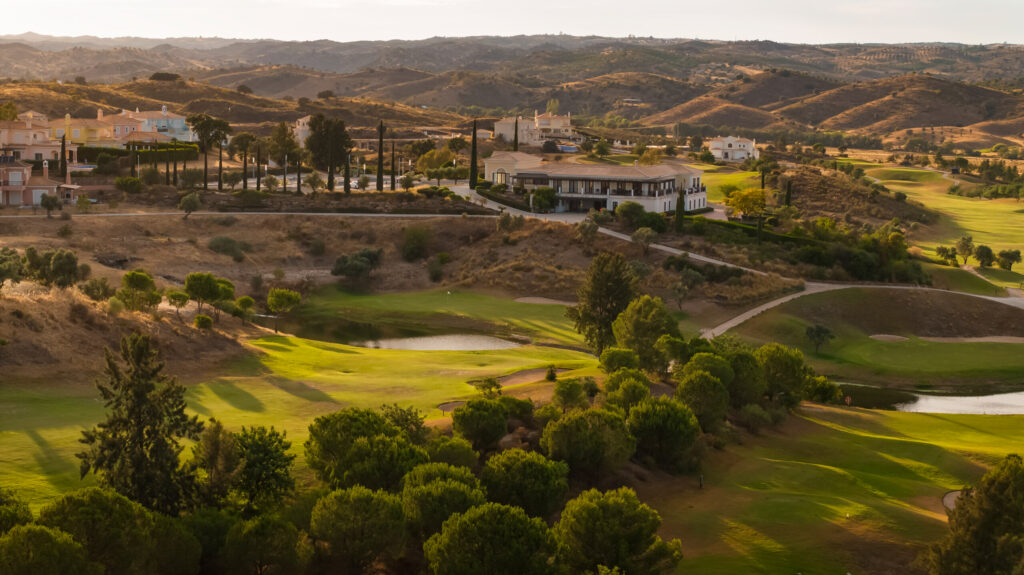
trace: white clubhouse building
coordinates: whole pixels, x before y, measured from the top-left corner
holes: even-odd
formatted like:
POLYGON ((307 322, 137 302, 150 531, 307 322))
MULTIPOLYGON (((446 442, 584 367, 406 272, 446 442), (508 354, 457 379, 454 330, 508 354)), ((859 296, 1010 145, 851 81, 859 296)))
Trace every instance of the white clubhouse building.
POLYGON ((543 187, 550 187, 556 191, 558 200, 555 208, 556 212, 597 210, 604 209, 613 210, 624 202, 631 201, 641 204, 647 211, 658 212, 675 211, 681 202, 683 211, 692 211, 707 208, 707 192, 701 181, 702 171, 685 165, 623 166, 602 164, 544 163, 540 157, 518 152, 496 152, 484 162, 485 177, 494 184, 505 184, 511 188, 520 187, 528 191, 543 187))
POLYGON ((546 113, 540 114, 535 111, 535 117, 531 120, 521 117, 505 117, 495 122, 494 137, 501 137, 507 142, 511 142, 515 139, 516 126, 518 123, 518 142, 523 145, 541 145, 547 140, 567 140, 576 141, 578 137, 571 124, 571 114, 561 115, 546 113))
POLYGON ((750 158, 759 159, 759 152, 756 146, 756 140, 749 139, 730 136, 725 137, 721 137, 712 138, 708 143, 708 148, 714 157, 716 161, 737 162, 741 162, 750 158))

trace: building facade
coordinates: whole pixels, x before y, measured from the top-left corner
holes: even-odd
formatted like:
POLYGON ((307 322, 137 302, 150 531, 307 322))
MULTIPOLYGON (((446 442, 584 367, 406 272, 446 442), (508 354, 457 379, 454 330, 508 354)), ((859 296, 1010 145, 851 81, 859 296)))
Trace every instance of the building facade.
POLYGON ((718 137, 711 139, 708 143, 708 148, 717 161, 736 162, 741 162, 750 158, 759 159, 759 152, 756 146, 756 140, 728 136, 726 137, 718 137))
MULTIPOLYGON (((17 160, 47 160, 54 162, 59 161, 61 145, 59 138, 55 141, 50 138, 49 129, 44 117, 23 115, 19 115, 19 120, 0 122, 0 156, 11 156, 17 160)), ((69 162, 75 162, 77 155, 77 144, 68 141, 65 147, 69 162)))
POLYGON ((67 204, 77 200, 81 187, 49 179, 49 162, 44 159, 42 171, 42 175, 33 175, 31 165, 16 159, 10 155, 0 155, 0 206, 39 206, 44 195, 55 195, 59 197, 67 204))
POLYGON ((511 117, 503 118, 495 122, 494 137, 500 136, 507 142, 512 142, 515 134, 516 121, 518 118, 519 144, 540 146, 546 140, 566 140, 575 141, 579 139, 571 124, 571 115, 540 114, 536 112, 533 120, 521 117, 511 117))
POLYGON ((707 190, 701 182, 702 171, 688 166, 661 164, 653 166, 625 166, 567 163, 543 163, 539 157, 516 152, 497 152, 485 161, 485 177, 494 184, 503 184, 529 192, 542 187, 555 189, 557 200, 555 211, 562 212, 570 211, 611 210, 628 201, 639 203, 648 211, 657 212, 673 211, 681 207, 687 212, 707 208, 707 190))

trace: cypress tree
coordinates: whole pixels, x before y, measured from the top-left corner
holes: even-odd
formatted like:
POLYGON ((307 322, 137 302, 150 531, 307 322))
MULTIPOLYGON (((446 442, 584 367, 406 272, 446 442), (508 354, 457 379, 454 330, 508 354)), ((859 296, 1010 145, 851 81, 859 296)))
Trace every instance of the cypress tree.
POLYGON ((791 203, 791 197, 792 181, 788 181, 787 183, 787 187, 785 197, 785 205, 790 207, 791 203))
POLYGON ((242 180, 243 190, 248 190, 248 147, 247 143, 242 152, 243 162, 243 176, 242 180))
POLYGON ((219 153, 218 158, 218 191, 221 192, 223 191, 223 140, 218 146, 219 153))
POLYGON ((61 177, 66 178, 68 165, 67 167, 66 142, 66 136, 62 134, 61 141, 61 162, 60 166, 61 172, 61 177))
POLYGON ((390 186, 390 190, 395 192, 396 186, 396 174, 395 151, 395 144, 392 138, 391 149, 391 163, 390 186))
POLYGON ((350 172, 351 158, 351 149, 346 149, 346 159, 344 167, 344 191, 347 195, 351 193, 351 176, 350 172))
POLYGON ((258 142, 257 145, 255 160, 256 182, 256 189, 258 192, 261 191, 261 148, 258 142))
POLYGON ((518 128, 518 116, 516 116, 514 125, 513 146, 513 151, 518 152, 519 147, 518 128))
POLYGON ((473 124, 473 131, 471 139, 471 154, 469 172, 469 185, 470 189, 475 189, 478 179, 477 148, 477 120, 474 119, 473 124))
POLYGON ((171 182, 170 177, 171 177, 170 166, 170 148, 165 146, 164 150, 165 166, 165 185, 169 186, 171 182))
POLYGON ((328 120, 329 123, 327 132, 328 148, 328 167, 327 190, 333 192, 335 188, 335 154, 333 138, 334 126, 333 120, 328 120))
POLYGON ((377 149, 378 155, 376 187, 377 191, 383 191, 384 185, 383 177, 384 159, 383 153, 384 153, 383 145, 384 133, 385 128, 382 120, 381 119, 378 129, 378 144, 377 149))
POLYGON ((178 161, 177 154, 178 148, 176 142, 175 142, 172 153, 173 155, 173 185, 176 186, 178 185, 178 161))

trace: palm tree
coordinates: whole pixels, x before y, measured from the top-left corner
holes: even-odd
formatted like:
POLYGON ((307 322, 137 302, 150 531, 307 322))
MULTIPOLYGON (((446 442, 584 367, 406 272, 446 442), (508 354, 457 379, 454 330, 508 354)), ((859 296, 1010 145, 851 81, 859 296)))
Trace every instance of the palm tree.
POLYGON ((208 153, 210 146, 223 141, 231 131, 231 127, 227 121, 212 117, 206 114, 192 114, 185 119, 196 135, 200 150, 203 154, 204 164, 204 170, 203 184, 204 192, 208 190, 208 153))

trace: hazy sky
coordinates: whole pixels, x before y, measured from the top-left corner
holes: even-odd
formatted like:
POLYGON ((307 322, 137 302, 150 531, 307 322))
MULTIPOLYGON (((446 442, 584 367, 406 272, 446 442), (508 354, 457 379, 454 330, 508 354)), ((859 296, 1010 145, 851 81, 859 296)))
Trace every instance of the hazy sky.
POLYGON ((179 0, 165 3, 146 0, 51 0, 45 3, 47 14, 60 17, 0 19, 0 35, 30 31, 53 35, 141 36, 145 37, 204 36, 297 40, 328 39, 340 41, 449 36, 560 33, 579 35, 680 37, 730 40, 759 39, 805 43, 852 42, 907 42, 940 41, 971 43, 1024 43, 1024 0, 724 0, 377 0, 179 0))

